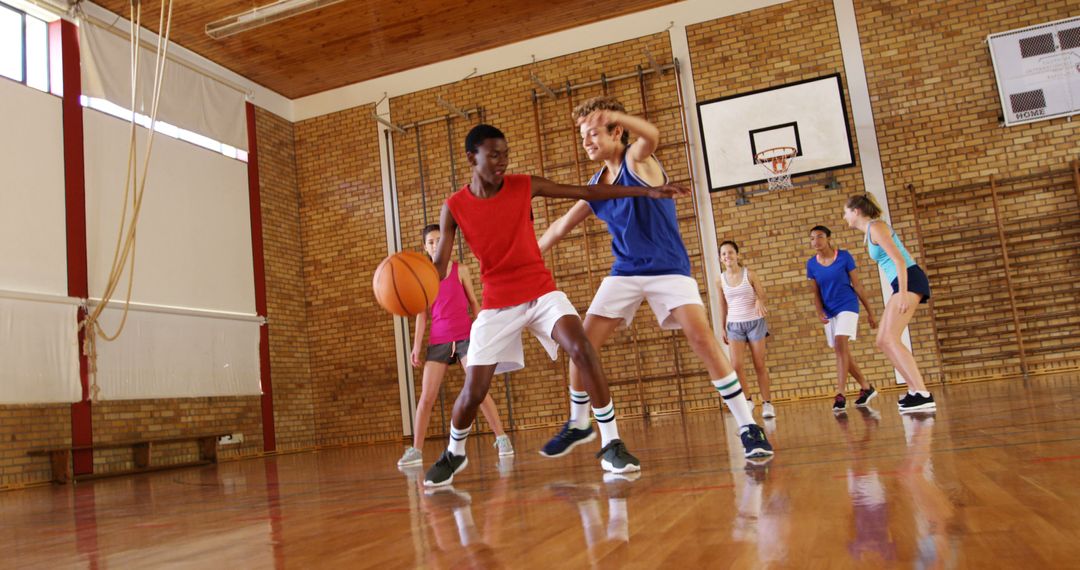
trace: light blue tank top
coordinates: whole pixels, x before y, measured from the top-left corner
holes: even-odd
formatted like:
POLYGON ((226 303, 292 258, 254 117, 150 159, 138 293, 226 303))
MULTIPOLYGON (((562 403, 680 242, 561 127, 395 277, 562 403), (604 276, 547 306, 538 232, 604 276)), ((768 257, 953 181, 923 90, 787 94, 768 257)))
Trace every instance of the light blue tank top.
MULTIPOLYGON (((590 206, 597 217, 604 221, 612 238, 612 252, 615 259, 610 272, 614 276, 682 275, 691 276, 690 261, 680 234, 674 200, 643 197, 621 198, 589 201, 590 206)), ((624 149, 623 162, 613 181, 615 185, 646 187, 650 186, 633 172, 626 162, 624 149)), ((591 178, 589 185, 598 184, 604 172, 605 166, 591 178)), ((669 179, 664 172, 665 183, 669 179)))
MULTIPOLYGON (((869 256, 874 259, 886 274, 887 279, 890 283, 898 278, 897 269, 892 260, 881 246, 872 242, 870 230, 868 225, 865 239, 869 256)), ((901 253, 905 261, 905 268, 917 265, 892 228, 886 225, 891 233, 892 241, 901 253)), ((868 223, 883 222, 882 220, 872 220, 868 223)))

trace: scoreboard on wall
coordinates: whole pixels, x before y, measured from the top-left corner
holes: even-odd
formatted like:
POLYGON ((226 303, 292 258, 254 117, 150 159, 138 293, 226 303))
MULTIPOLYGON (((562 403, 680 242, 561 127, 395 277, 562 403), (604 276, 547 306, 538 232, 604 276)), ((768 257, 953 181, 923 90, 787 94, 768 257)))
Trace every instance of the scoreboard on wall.
POLYGON ((1080 113, 1080 16, 1058 21, 990 35, 987 40, 992 58, 1006 126, 1060 117, 1065 117, 1080 113))

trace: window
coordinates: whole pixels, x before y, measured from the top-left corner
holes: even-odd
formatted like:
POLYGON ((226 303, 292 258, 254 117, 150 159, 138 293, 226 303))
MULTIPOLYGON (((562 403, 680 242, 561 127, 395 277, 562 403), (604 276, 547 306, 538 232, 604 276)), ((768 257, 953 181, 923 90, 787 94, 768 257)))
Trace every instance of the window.
MULTIPOLYGON (((159 134, 188 142, 212 151, 220 153, 227 157, 244 162, 248 162, 248 152, 188 130, 180 128, 159 120, 156 124, 154 130, 159 134)), ((127 121, 132 121, 132 111, 104 99, 84 96, 79 97, 81 105, 127 121)), ((150 117, 136 112, 134 118, 135 123, 145 128, 150 128, 150 117)))
POLYGON ((0 75, 45 92, 49 92, 49 63, 48 24, 43 20, 0 2, 0 75))

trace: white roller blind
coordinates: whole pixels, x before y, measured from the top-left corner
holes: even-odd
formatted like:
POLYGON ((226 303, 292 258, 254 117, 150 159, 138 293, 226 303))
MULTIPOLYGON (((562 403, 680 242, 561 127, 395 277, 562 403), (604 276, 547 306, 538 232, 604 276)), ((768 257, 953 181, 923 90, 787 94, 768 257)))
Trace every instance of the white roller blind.
POLYGON ((0 289, 61 295, 67 294, 64 168, 61 99, 5 79, 0 80, 0 166, 0 289))
MULTIPOLYGON (((241 149, 247 150, 245 96, 240 91, 172 60, 166 62, 159 107, 158 119, 178 127, 189 130, 241 149)), ((79 28, 82 69, 83 95, 104 99, 126 108, 131 106, 130 53, 130 41, 89 21, 82 21, 79 28)), ((154 74, 154 52, 141 47, 139 78, 140 96, 135 111, 150 115, 154 74)))
POLYGON ((81 399, 81 387, 79 375, 76 301, 63 298, 37 300, 14 298, 0 291, 0 404, 71 403, 81 399))
MULTIPOLYGON (((159 135, 155 139, 138 230, 133 301, 147 304, 255 314, 253 263, 246 164, 194 145, 159 135)), ((85 140, 88 273, 90 297, 100 297, 104 291, 117 239, 128 158, 129 123, 90 109, 84 109, 85 140)), ((138 126, 140 166, 148 131, 138 126)), ((122 290, 114 300, 124 299, 122 290)))
MULTIPOLYGON (((261 394, 259 358, 259 322, 252 319, 213 317, 163 313, 132 307, 122 335, 114 342, 97 341, 97 383, 99 390, 97 397, 102 400, 175 398, 261 394)), ((101 314, 101 322, 107 331, 114 331, 120 320, 121 309, 109 307, 101 314)))

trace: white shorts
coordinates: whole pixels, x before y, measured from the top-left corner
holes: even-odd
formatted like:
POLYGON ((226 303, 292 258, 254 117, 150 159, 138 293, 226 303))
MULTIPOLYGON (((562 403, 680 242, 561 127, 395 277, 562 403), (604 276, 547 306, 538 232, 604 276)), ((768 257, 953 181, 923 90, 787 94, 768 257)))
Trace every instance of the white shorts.
POLYGON ((703 305, 696 279, 682 275, 657 275, 655 276, 611 276, 605 277, 596 293, 587 313, 608 318, 623 319, 625 327, 630 325, 642 301, 647 300, 662 329, 672 330, 682 328, 671 316, 671 312, 678 307, 691 304, 703 305))
POLYGON ((829 347, 835 347, 835 336, 847 336, 851 340, 855 340, 857 336, 859 313, 847 311, 843 311, 829 319, 828 323, 824 325, 824 329, 827 341, 829 347))
POLYGON ((562 291, 552 291, 533 301, 509 307, 481 310, 472 325, 467 358, 469 366, 496 365, 496 374, 518 370, 524 368, 522 333, 524 329, 530 330, 543 346, 553 361, 558 357, 558 346, 552 336, 553 328, 558 320, 565 316, 572 315, 579 318, 579 314, 562 291))

